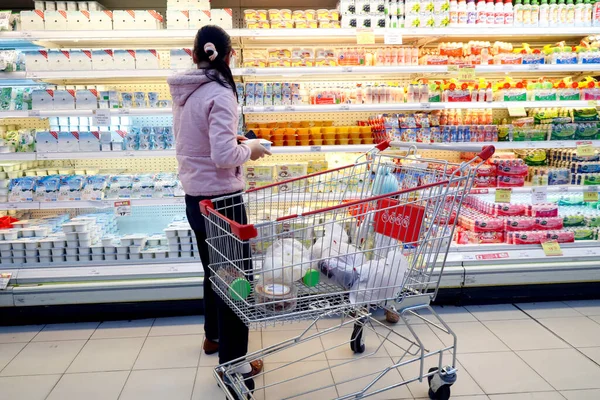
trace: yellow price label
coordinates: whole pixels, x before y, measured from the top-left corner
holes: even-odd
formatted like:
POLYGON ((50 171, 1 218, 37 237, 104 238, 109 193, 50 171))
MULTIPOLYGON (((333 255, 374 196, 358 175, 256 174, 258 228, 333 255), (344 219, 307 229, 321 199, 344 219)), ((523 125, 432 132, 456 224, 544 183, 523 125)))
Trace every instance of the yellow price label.
POLYGON ((475 67, 473 66, 463 66, 459 68, 458 75, 458 79, 460 80, 471 81, 475 80, 475 67))
POLYGON ((447 71, 450 72, 458 72, 459 70, 459 66, 457 65, 450 65, 447 67, 447 71))
POLYGON ((495 194, 495 202, 498 203, 510 203, 511 199, 512 191, 512 189, 508 188, 497 188, 495 194))
POLYGON ((591 107, 597 107, 597 101, 593 100, 589 100, 591 101, 588 101, 588 106, 591 107))
POLYGON ((562 256, 563 254, 561 247, 557 240, 549 240, 541 243, 542 247, 543 250, 546 256, 562 256))
POLYGON ((584 202, 598 202, 599 198, 598 187, 594 186, 590 186, 590 187, 586 189, 583 193, 583 198, 584 202))
POLYGON ((374 32, 372 28, 361 28, 356 31, 357 44, 361 45, 362 44, 375 44, 375 36, 374 32))
POLYGON ((581 157, 594 156, 595 154, 595 150, 593 146, 591 141, 579 141, 577 142, 576 143, 576 155, 581 157))

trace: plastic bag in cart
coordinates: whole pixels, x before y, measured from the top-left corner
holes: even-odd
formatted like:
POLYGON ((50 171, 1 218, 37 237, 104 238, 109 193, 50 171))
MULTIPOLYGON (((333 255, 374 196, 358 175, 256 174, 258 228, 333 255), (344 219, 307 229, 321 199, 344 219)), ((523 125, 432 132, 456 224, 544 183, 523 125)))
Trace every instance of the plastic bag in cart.
POLYGON ((358 284, 354 287, 350 293, 350 301, 354 304, 374 304, 386 300, 390 300, 395 298, 403 287, 406 276, 409 269, 409 263, 406 257, 397 249, 393 251, 390 251, 385 259, 377 259, 369 261, 361 265, 358 269, 360 277, 358 284))
POLYGON ((339 243, 325 237, 318 240, 313 247, 313 260, 319 260, 312 268, 318 268, 326 277, 347 290, 351 288, 358 282, 359 276, 357 268, 366 261, 364 253, 354 246, 347 243, 339 243))
POLYGON ((283 284, 287 286, 292 286, 292 283, 303 278, 306 273, 310 268, 311 263, 309 250, 304 247, 298 240, 287 238, 275 241, 267 250, 262 268, 260 280, 262 284, 273 283, 283 284))

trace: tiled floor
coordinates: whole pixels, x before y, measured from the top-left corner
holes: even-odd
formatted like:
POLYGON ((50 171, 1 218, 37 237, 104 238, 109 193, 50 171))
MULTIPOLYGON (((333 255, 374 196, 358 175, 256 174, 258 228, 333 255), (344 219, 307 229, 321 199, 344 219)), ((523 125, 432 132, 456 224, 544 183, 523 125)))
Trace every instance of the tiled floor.
MULTIPOLYGON (((203 317, 180 317, 127 321, 7 327, 0 327, 0 399, 23 400, 185 400, 208 400, 225 398, 211 375, 218 357, 202 354, 203 317)), ((452 399, 477 400, 600 400, 600 300, 435 308, 458 335, 458 381, 452 388, 452 399)), ((344 328, 265 358, 265 375, 257 379, 257 385, 274 385, 255 394, 257 399, 275 400, 323 387, 316 393, 293 397, 297 399, 328 399, 355 392, 366 386, 381 370, 397 361, 404 353, 405 341, 400 337, 382 342, 374 333, 366 336, 367 353, 377 351, 359 361, 346 344, 352 331, 344 328), (305 374, 311 375, 277 385, 273 384, 305 374), (305 359, 290 366, 289 361, 305 359)), ((250 333, 250 349, 254 351, 300 334, 308 324, 298 323, 250 333)), ((428 350, 435 350, 452 343, 451 337, 415 319, 413 328, 428 350)), ((373 399, 427 399, 427 384, 416 382, 374 395, 373 399)), ((391 370, 372 386, 374 391, 419 375, 419 365, 411 364, 391 370)), ((326 320, 318 323, 309 333, 321 332, 334 325, 334 321, 326 320)), ((406 337, 412 334, 404 324, 393 326, 394 331, 406 337)), ((438 364, 434 359, 428 359, 425 368, 438 364)), ((385 334, 386 328, 376 328, 377 334, 385 334)))

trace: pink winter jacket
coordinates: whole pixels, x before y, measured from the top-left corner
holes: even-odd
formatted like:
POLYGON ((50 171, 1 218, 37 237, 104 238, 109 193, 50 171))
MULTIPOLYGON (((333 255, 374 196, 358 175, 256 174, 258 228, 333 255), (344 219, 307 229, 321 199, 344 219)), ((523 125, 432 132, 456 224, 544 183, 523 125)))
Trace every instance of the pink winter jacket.
POLYGON ((179 176, 186 194, 194 196, 212 196, 226 194, 242 190, 245 185, 240 168, 250 157, 249 146, 237 144, 238 105, 232 90, 208 79, 204 74, 204 70, 198 69, 172 76, 168 80, 173 101, 173 118, 177 160, 179 167, 179 176))

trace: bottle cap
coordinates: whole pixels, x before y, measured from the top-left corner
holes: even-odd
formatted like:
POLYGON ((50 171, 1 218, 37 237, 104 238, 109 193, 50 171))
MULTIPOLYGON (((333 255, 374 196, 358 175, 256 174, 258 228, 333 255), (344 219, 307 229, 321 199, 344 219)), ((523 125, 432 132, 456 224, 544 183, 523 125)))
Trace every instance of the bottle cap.
POLYGON ((235 278, 229 286, 229 295, 233 300, 238 301, 245 300, 251 292, 251 285, 246 279, 242 278, 235 278))
POLYGON ((315 287, 320 281, 320 274, 318 270, 310 268, 306 273, 303 278, 303 282, 306 286, 311 287, 315 287))

